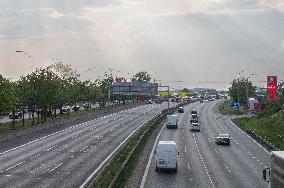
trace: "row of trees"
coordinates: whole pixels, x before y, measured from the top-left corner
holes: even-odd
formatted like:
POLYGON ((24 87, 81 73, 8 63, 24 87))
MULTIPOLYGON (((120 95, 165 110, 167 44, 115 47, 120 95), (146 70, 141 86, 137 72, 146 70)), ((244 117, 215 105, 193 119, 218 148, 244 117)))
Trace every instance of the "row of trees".
MULTIPOLYGON (((37 123, 46 121, 47 116, 56 116, 56 109, 60 109, 61 114, 63 104, 70 104, 75 105, 79 102, 85 102, 92 103, 99 102, 100 106, 104 106, 108 99, 110 89, 115 77, 112 73, 105 73, 103 79, 98 79, 94 82, 88 81, 90 80, 81 81, 80 76, 77 72, 72 69, 70 65, 65 65, 61 62, 58 62, 47 67, 38 69, 27 75, 20 77, 20 79, 14 82, 0 75, 0 114, 1 114, 11 111, 15 115, 19 108, 23 113, 26 108, 32 113, 32 124, 35 124, 35 112, 41 115, 37 117, 37 123)), ((139 72, 132 77, 132 80, 137 80, 143 82, 149 82, 151 79, 150 75, 146 72, 139 72)), ((125 98, 119 96, 116 98, 112 97, 111 100, 121 100, 125 98)), ((11 127, 14 128, 14 119, 11 127)), ((22 120, 24 127, 24 117, 22 120)))

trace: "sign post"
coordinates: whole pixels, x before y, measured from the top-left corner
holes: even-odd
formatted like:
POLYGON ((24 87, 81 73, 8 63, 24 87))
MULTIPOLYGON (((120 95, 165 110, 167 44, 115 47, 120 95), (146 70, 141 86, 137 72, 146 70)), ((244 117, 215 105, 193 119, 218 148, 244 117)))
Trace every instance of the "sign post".
POLYGON ((270 100, 274 100, 277 99, 277 95, 276 91, 277 85, 277 76, 267 76, 267 90, 269 93, 268 99, 270 100))

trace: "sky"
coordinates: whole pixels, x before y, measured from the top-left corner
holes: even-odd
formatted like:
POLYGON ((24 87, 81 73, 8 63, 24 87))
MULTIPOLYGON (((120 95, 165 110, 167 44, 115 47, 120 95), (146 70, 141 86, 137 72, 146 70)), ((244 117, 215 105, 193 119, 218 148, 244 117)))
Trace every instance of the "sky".
POLYGON ((7 1, 1 0, 0 5, 0 74, 8 78, 15 80, 37 68, 61 61, 65 64, 69 64, 80 73, 82 79, 89 79, 93 81, 110 71, 116 75, 129 78, 138 71, 146 71, 157 81, 175 88, 207 87, 221 89, 227 89, 230 81, 239 76, 249 77, 255 85, 263 86, 267 75, 277 75, 279 80, 284 79, 284 0, 278 0, 80 0, 11 0, 7 1), (22 53, 15 52, 22 49, 22 53))

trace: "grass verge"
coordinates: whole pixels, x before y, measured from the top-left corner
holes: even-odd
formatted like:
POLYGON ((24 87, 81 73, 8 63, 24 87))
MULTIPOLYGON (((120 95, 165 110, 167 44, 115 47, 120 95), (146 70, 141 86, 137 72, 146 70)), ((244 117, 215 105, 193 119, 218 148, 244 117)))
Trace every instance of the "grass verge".
POLYGON ((235 124, 245 131, 249 130, 254 132, 257 136, 259 136, 266 141, 267 141, 281 150, 284 150, 284 123, 283 119, 276 118, 272 116, 268 117, 259 117, 243 118, 235 119, 233 120, 235 124))
POLYGON ((230 102, 232 101, 225 101, 225 102, 219 105, 219 110, 221 114, 226 115, 241 115, 245 113, 246 111, 245 107, 241 106, 240 109, 232 109, 230 106, 230 102))
POLYGON ((92 187, 95 188, 101 188, 108 187, 112 181, 114 177, 121 168, 122 165, 136 144, 140 138, 147 129, 149 129, 144 136, 141 141, 137 146, 130 158, 128 162, 122 171, 119 175, 113 186, 114 187, 124 187, 127 181, 134 169, 138 161, 139 157, 145 146, 146 141, 147 139, 151 134, 153 130, 154 129, 158 127, 155 125, 160 125, 162 120, 156 120, 154 119, 146 124, 135 134, 130 139, 126 144, 113 158, 110 162, 103 170, 96 179, 96 180, 92 187))

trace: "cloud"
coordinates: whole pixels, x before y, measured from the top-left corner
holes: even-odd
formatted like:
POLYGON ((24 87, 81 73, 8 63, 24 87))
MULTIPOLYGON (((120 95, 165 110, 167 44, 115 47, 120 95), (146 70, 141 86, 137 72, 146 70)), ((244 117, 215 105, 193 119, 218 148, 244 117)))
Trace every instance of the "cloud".
POLYGON ((52 10, 49 14, 50 17, 55 18, 59 18, 64 17, 67 15, 65 14, 64 13, 53 10, 53 12, 52 10))
MULTIPOLYGON (((14 57, 14 49, 28 49, 34 56, 36 66, 46 65, 51 57, 61 57, 65 63, 71 64, 79 70, 95 65, 97 71, 102 72, 106 69, 111 68, 119 69, 128 72, 136 72, 140 70, 148 70, 158 79, 162 79, 164 84, 169 81, 168 74, 175 75, 176 79, 184 80, 185 87, 198 86, 193 82, 210 80, 217 81, 224 80, 228 81, 242 69, 250 69, 263 76, 266 70, 272 71, 284 69, 281 61, 284 57, 283 50, 279 48, 279 40, 283 49, 284 17, 282 10, 282 2, 275 0, 174 0, 98 0, 94 1, 88 0, 83 1, 73 0, 30 0, 23 3, 15 0, 0 1, 1 10, 0 15, 0 51, 4 52, 1 56, 1 62, 5 62, 15 65, 21 63, 23 59, 14 57)), ((26 71, 23 64, 14 69, 1 63, 0 70, 7 72, 11 75, 26 71)), ((86 78, 97 74, 84 74, 86 78)))

